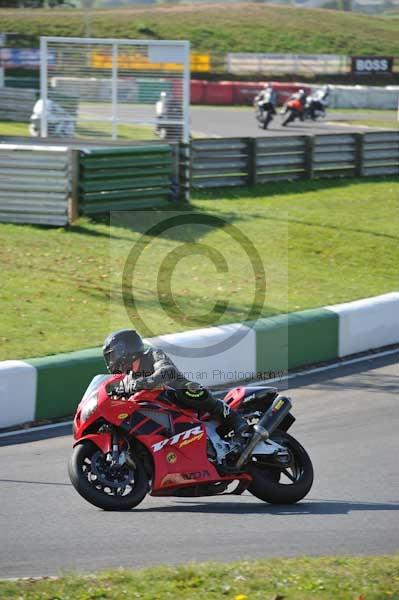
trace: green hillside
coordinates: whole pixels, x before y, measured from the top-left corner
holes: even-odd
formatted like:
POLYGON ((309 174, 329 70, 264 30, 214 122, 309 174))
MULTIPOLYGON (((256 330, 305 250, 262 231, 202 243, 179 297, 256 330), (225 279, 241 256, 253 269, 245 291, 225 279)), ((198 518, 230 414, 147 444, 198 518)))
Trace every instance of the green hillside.
POLYGON ((399 56, 398 21, 393 19, 322 9, 304 9, 286 6, 261 5, 254 2, 230 5, 172 5, 147 8, 135 8, 111 10, 94 10, 89 13, 76 9, 54 10, 22 10, 0 9, 0 31, 16 32, 35 36, 46 35, 83 36, 87 33, 94 37, 173 39, 189 39, 194 50, 217 52, 275 52, 352 54, 373 53, 395 55, 399 56))

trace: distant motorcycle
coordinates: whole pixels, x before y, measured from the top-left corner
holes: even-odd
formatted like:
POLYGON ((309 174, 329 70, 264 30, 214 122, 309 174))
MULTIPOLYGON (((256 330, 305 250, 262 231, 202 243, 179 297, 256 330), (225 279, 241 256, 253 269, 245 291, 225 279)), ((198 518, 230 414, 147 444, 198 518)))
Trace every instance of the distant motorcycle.
POLYGON ((287 101, 282 110, 281 115, 287 115, 282 122, 282 126, 285 126, 292 122, 293 122, 297 119, 304 120, 304 106, 298 98, 294 98, 287 101))
POLYGON ((181 139, 183 132, 183 127, 181 123, 181 109, 173 100, 171 96, 168 92, 161 92, 160 97, 155 106, 156 119, 155 134, 163 140, 177 140, 181 139))
MULTIPOLYGON (((50 137, 73 137, 75 134, 75 120, 69 113, 53 100, 48 99, 46 102, 47 108, 47 135, 50 137)), ((29 124, 29 133, 31 137, 41 137, 41 122, 43 110, 43 100, 39 99, 34 105, 29 124)))
POLYGON ((306 98, 304 113, 306 118, 315 121, 326 117, 326 107, 328 106, 329 86, 326 86, 306 98))
POLYGON ((275 91, 268 85, 261 93, 254 98, 255 117, 259 124, 262 129, 267 129, 268 126, 273 119, 273 117, 276 113, 275 105, 277 100, 275 91))

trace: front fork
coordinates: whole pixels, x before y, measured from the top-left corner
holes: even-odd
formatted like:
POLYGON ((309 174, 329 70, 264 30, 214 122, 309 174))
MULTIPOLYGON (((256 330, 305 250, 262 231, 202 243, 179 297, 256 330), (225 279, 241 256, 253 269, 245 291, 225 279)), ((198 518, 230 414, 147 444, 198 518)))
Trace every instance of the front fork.
POLYGON ((80 438, 75 442, 74 447, 82 443, 87 440, 95 444, 106 457, 107 462, 111 464, 111 466, 122 466, 125 462, 132 468, 136 468, 136 465, 128 450, 129 450, 129 444, 127 440, 123 438, 128 446, 127 450, 120 450, 120 444, 121 436, 116 431, 107 431, 107 432, 91 434, 86 435, 80 438))

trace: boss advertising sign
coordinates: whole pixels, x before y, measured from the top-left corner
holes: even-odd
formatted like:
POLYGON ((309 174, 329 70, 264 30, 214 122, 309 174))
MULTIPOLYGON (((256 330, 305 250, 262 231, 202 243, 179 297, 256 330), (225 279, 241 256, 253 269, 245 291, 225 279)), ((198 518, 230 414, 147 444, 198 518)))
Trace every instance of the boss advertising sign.
POLYGON ((352 57, 352 73, 361 74, 378 74, 391 73, 393 65, 393 57, 382 57, 380 56, 376 57, 371 57, 363 56, 361 57, 352 57))

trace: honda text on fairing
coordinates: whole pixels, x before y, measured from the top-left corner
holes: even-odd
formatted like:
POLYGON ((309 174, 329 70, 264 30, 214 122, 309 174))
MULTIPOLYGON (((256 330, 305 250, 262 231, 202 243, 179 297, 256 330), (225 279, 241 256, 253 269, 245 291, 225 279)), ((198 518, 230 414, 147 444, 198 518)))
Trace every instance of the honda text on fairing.
POLYGON ((313 466, 305 449, 287 432, 296 419, 290 414, 291 400, 285 396, 280 396, 275 388, 250 386, 233 388, 223 400, 246 419, 250 429, 239 439, 207 414, 200 415, 195 411, 178 407, 173 402, 174 390, 167 387, 136 392, 127 398, 121 397, 118 385, 123 375, 98 375, 93 379, 77 409, 74 421, 75 444, 69 463, 69 476, 77 492, 90 503, 105 510, 128 510, 138 505, 146 495, 192 497, 217 495, 222 493, 241 494, 245 489, 263 501, 276 504, 296 503, 307 495, 313 483, 313 466))

